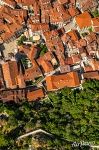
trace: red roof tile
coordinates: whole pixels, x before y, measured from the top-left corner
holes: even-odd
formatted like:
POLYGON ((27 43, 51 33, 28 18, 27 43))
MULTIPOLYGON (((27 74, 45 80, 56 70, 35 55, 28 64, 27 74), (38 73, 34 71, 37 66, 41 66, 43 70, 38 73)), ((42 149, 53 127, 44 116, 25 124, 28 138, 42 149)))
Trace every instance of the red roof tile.
POLYGON ((83 74, 84 78, 87 79, 94 79, 99 80, 99 72, 97 71, 93 72, 87 72, 83 74))
POLYGON ((89 13, 87 12, 85 12, 75 17, 75 20, 80 29, 84 28, 92 26, 91 25, 91 17, 89 13))
POLYGON ((68 10, 70 15, 73 17, 79 14, 79 11, 77 10, 78 9, 73 6, 71 6, 68 10))
POLYGON ((79 77, 78 76, 77 72, 70 72, 66 74, 57 75, 47 76, 46 78, 47 90, 50 91, 56 90, 66 87, 76 87, 80 85, 79 77))
POLYGON ((18 69, 17 62, 15 61, 7 61, 9 62, 4 62, 6 63, 2 64, 2 66, 4 78, 7 88, 16 88, 17 86, 17 81, 18 69))
POLYGON ((78 34, 77 36, 76 30, 72 30, 66 33, 70 36, 71 40, 75 41, 79 39, 78 34))
POLYGON ((27 94, 27 98, 29 102, 32 101, 40 99, 44 97, 44 93, 42 89, 38 89, 34 91, 28 91, 27 94))

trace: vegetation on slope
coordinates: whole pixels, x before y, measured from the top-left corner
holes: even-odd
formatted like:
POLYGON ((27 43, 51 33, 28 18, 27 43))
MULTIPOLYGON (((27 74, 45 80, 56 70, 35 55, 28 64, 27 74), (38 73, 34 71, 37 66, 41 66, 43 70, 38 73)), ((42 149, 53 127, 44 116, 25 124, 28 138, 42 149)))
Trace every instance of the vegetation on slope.
POLYGON ((81 147, 83 148, 77 147, 72 147, 72 143, 76 142, 79 143, 82 141, 93 143, 93 141, 95 145, 99 144, 99 89, 99 81, 98 81, 92 80, 94 81, 88 81, 83 84, 84 90, 81 91, 77 90, 71 90, 67 88, 61 90, 57 92, 52 92, 48 94, 48 98, 42 101, 37 102, 33 103, 28 103, 24 101, 22 104, 6 104, 0 103, 0 113, 2 114, 0 118, 1 118, 0 125, 1 125, 0 132, 0 149, 3 150, 10 148, 12 150, 23 150, 28 149, 29 145, 31 145, 36 149, 46 150, 48 149, 53 150, 66 150, 72 149, 75 150, 84 149, 88 150, 88 146, 87 148, 83 146, 81 147), (40 137, 39 136, 38 140, 30 136, 20 141, 17 141, 17 138, 21 135, 27 132, 35 130, 40 128, 43 129, 50 133, 54 134, 54 139, 49 139, 45 140, 40 137), (36 148, 37 144, 39 148, 36 148))
POLYGON ((19 46, 24 44, 22 43, 27 40, 26 36, 22 35, 17 42, 17 43, 19 46))
POLYGON ((45 44, 39 44, 38 47, 40 48, 40 52, 39 56, 43 56, 48 50, 45 44))
POLYGON ((97 8, 96 10, 92 12, 92 15, 95 17, 99 17, 99 10, 97 8))

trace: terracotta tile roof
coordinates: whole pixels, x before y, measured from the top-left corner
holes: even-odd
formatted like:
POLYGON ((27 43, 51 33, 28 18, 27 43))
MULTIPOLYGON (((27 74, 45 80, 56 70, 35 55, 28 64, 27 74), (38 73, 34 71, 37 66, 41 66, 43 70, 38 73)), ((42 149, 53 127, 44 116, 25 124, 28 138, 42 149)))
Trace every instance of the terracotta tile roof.
POLYGON ((5 31, 6 32, 4 32, 0 35, 2 39, 4 42, 10 39, 14 36, 15 36, 18 31, 21 31, 22 27, 21 25, 14 23, 10 24, 12 25, 5 25, 3 26, 5 31))
POLYGON ((45 60, 47 61, 43 60, 42 60, 40 65, 41 65, 45 72, 46 73, 53 71, 54 69, 51 63, 52 62, 45 60))
POLYGON ((30 21, 30 25, 32 23, 40 23, 40 16, 34 15, 36 16, 30 16, 30 19, 29 17, 28 22, 30 21))
POLYGON ((99 17, 95 17, 97 18, 92 18, 92 25, 96 27, 99 26, 99 17))
POLYGON ((12 15, 16 16, 20 16, 22 18, 27 18, 27 10, 21 9, 15 9, 12 11, 11 9, 10 11, 12 15))
POLYGON ((90 65, 84 67, 84 72, 94 71, 98 71, 99 69, 99 61, 95 60, 96 59, 91 59, 90 61, 90 65))
POLYGON ((70 72, 70 65, 63 65, 65 66, 60 66, 60 72, 63 73, 70 72))
POLYGON ((25 0, 15 0, 16 2, 23 5, 24 7, 24 5, 28 6, 34 4, 35 0, 27 0, 29 1, 25 0))
POLYGON ((99 32, 99 17, 95 18, 92 18, 92 25, 94 29, 95 32, 99 32))
POLYGON ((12 90, 5 90, 1 91, 0 95, 0 99, 5 103, 6 102, 14 101, 12 102, 19 102, 17 101, 24 99, 22 98, 26 99, 25 94, 25 90, 21 89, 22 90, 13 89, 15 90, 10 89, 12 90))
POLYGON ((85 56, 89 55, 86 53, 86 49, 83 47, 81 48, 79 48, 80 55, 83 55, 84 53, 84 57, 85 56))
POLYGON ((17 81, 18 69, 17 62, 15 61, 9 61, 4 63, 3 62, 2 67, 3 71, 4 79, 6 83, 7 88, 16 88, 17 86, 17 81))
POLYGON ((61 41, 62 39, 63 43, 67 43, 70 39, 71 38, 69 34, 65 33, 65 35, 64 33, 62 37, 61 35, 61 41))
POLYGON ((51 31, 47 32, 43 33, 43 34, 45 38, 46 44, 49 50, 49 51, 53 51, 54 50, 56 54, 57 52, 57 55, 61 55, 64 54, 64 47, 62 42, 59 36, 57 31, 53 31, 53 30, 50 32, 51 31))
POLYGON ((96 0, 79 0, 78 2, 82 10, 85 11, 93 8, 97 6, 98 4, 96 0))
POLYGON ((36 1, 32 4, 33 12, 34 10, 34 15, 40 15, 40 6, 38 1, 36 1))
POLYGON ((42 89, 38 89, 34 91, 28 91, 27 94, 27 98, 29 102, 31 101, 38 100, 44 97, 44 93, 42 89))
POLYGON ((57 1, 61 4, 64 4, 69 2, 69 0, 59 0, 57 1))
POLYGON ((64 22, 69 21, 70 18, 71 20, 71 17, 68 11, 69 10, 64 9, 64 7, 62 5, 57 2, 55 2, 53 7, 50 11, 50 22, 53 23, 60 23, 64 22))
MULTIPOLYGON (((4 103, 8 102, 11 101, 9 102, 13 101, 14 101, 14 96, 12 95, 8 95, 5 97, 1 97, 1 101, 2 99, 4 103)), ((8 92, 8 94, 9 94, 9 93, 8 92)))
POLYGON ((66 58, 65 63, 68 65, 72 65, 78 63, 80 63, 81 59, 79 54, 75 55, 71 55, 73 56, 66 58))
POLYGON ((53 54, 49 51, 47 52, 42 56, 40 56, 37 60, 38 64, 40 65, 42 60, 49 61, 50 61, 54 58, 53 54))
POLYGON ((17 75, 17 84, 19 87, 20 88, 25 88, 26 86, 24 79, 24 76, 22 74, 18 74, 20 75, 17 75))
POLYGON ((12 34, 13 32, 14 34, 19 31, 21 31, 22 28, 24 28, 20 25, 18 24, 14 24, 14 23, 10 25, 9 28, 12 34))
POLYGON ((3 102, 7 102, 11 101, 18 102, 19 100, 26 99, 30 102, 31 101, 38 100, 44 97, 45 95, 43 89, 35 89, 35 91, 32 87, 31 89, 17 89, 1 91, 0 96, 0 100, 3 100, 3 102))
POLYGON ((94 71, 92 67, 93 66, 88 66, 90 65, 84 67, 84 72, 87 72, 94 71))
POLYGON ((66 33, 70 36, 71 40, 75 41, 79 39, 78 34, 77 36, 77 31, 76 30, 72 30, 66 33))
POLYGON ((97 33, 99 33, 99 27, 94 27, 94 31, 97 33))
POLYGON ((16 7, 16 3, 17 4, 14 0, 4 0, 5 3, 9 5, 9 6, 16 7))
POLYGON ((43 69, 45 73, 46 73, 50 72, 54 70, 53 66, 51 62, 54 57, 51 52, 48 52, 46 53, 42 56, 37 59, 37 61, 40 67, 41 65, 43 69))
POLYGON ((25 70, 25 73, 24 78, 26 81, 30 80, 34 80, 37 76, 38 77, 42 75, 40 68, 39 70, 39 67, 35 61, 34 59, 32 62, 33 66, 32 67, 25 70))
POLYGON ((80 55, 78 53, 77 55, 73 55, 72 58, 74 63, 79 63, 81 60, 80 55))
POLYGON ((91 33, 90 34, 85 36, 85 38, 88 44, 94 42, 92 41, 96 41, 96 34, 93 32, 91 33))
POLYGON ((87 43, 85 39, 80 39, 79 41, 81 46, 85 46, 83 47, 87 46, 87 43))
POLYGON ((46 37, 45 38, 47 41, 52 40, 58 38, 58 34, 57 30, 48 31, 50 30, 47 31, 42 34, 46 37))
POLYGON ((50 1, 51 0, 39 0, 41 5, 46 5, 48 3, 49 5, 50 1))
POLYGON ((93 66, 93 70, 99 70, 99 61, 94 59, 91 59, 91 62, 93 66))
POLYGON ((24 19, 27 18, 27 11, 22 9, 12 9, 9 7, 4 6, 3 8, 2 6, 2 11, 0 8, 1 11, 0 16, 6 18, 6 16, 9 21, 9 19, 13 21, 13 19, 15 23, 15 19, 17 23, 21 21, 22 22, 24 22, 24 19), (10 14, 10 15, 9 16, 9 14, 10 14))
POLYGON ((87 28, 85 27, 90 27, 91 25, 91 17, 89 13, 87 12, 85 12, 75 17, 76 24, 78 25, 80 29, 87 28))
POLYGON ((20 10, 16 9, 12 9, 9 7, 4 6, 4 8, 3 6, 0 10, 0 17, 2 20, 2 22, 0 22, 0 27, 1 27, 0 29, 2 32, 0 36, 3 41, 5 42, 9 41, 12 37, 15 37, 17 33, 23 30, 23 24, 25 20, 25 19, 27 16, 27 12, 25 10, 19 9, 20 10), (4 21, 5 19, 7 23, 4 23, 4 21))
POLYGON ((52 53, 48 51, 48 52, 45 53, 43 57, 44 61, 45 60, 51 61, 54 57, 52 53))
POLYGON ((38 50, 36 46, 32 45, 33 46, 23 45, 19 47, 19 51, 22 52, 24 52, 31 61, 35 58, 38 50))
POLYGON ((79 14, 79 13, 78 9, 73 6, 71 6, 70 8, 69 6, 68 12, 69 10, 69 14, 73 17, 79 14))
POLYGON ((76 2, 76 0, 70 0, 70 3, 75 6, 76 2))
POLYGON ((60 66, 64 66, 65 64, 65 60, 64 55, 58 55, 56 52, 57 56, 57 57, 59 61, 60 66))
POLYGON ((6 20, 7 22, 11 24, 11 23, 15 22, 14 23, 16 22, 12 15, 10 15, 4 12, 2 12, 2 18, 6 20))
POLYGON ((99 80, 99 72, 97 71, 93 72, 87 72, 83 74, 84 78, 87 79, 94 79, 99 80))
POLYGON ((66 74, 57 75, 47 76, 46 78, 47 90, 50 91, 56 90, 66 87, 76 87, 80 85, 79 76, 78 78, 78 73, 76 72, 70 72, 66 74))
POLYGON ((40 31, 44 32, 49 30, 49 25, 45 23, 32 23, 31 25, 30 23, 32 31, 37 32, 35 31, 40 31))
POLYGON ((77 48, 81 48, 87 46, 87 41, 85 39, 81 39, 77 41, 76 40, 75 46, 76 44, 77 48))
POLYGON ((4 42, 12 38, 13 34, 8 32, 4 32, 6 33, 3 33, 0 35, 2 40, 4 41, 2 42, 4 42))

